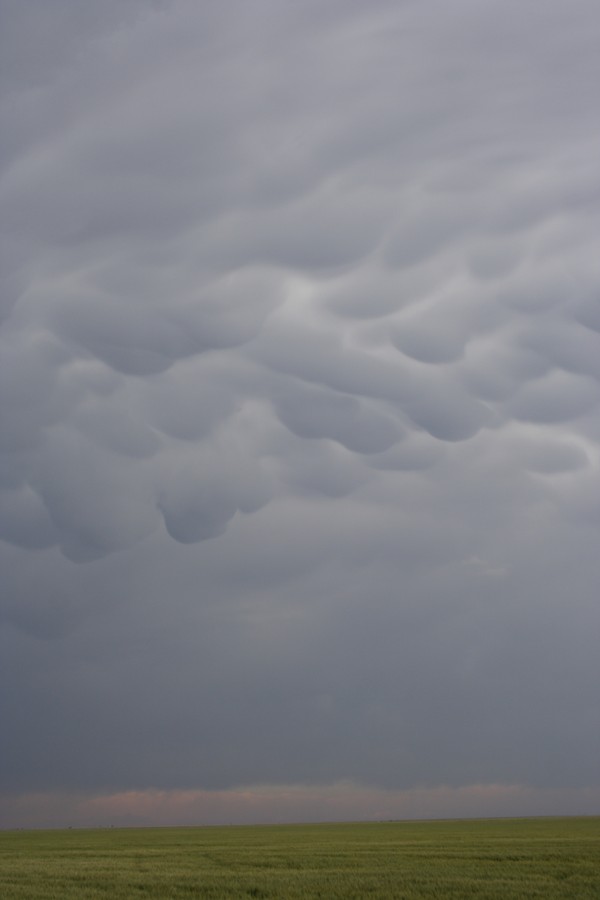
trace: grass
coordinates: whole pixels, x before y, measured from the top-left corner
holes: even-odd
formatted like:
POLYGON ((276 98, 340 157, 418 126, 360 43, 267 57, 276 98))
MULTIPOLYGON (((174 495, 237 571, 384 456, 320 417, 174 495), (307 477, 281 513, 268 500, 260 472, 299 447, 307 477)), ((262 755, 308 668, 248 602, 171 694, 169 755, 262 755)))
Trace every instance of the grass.
POLYGON ((600 898, 600 817, 273 826, 0 832, 0 897, 4 900, 83 900, 153 898, 304 898, 464 898, 600 898))

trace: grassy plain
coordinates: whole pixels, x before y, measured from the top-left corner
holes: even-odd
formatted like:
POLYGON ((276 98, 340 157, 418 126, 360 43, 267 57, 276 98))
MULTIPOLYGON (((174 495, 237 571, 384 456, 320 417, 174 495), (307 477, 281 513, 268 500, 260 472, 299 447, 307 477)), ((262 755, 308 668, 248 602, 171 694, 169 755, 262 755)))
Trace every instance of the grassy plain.
POLYGON ((4 900, 114 900, 142 898, 308 898, 484 898, 600 898, 600 817, 595 818, 560 818, 235 827, 167 828, 0 832, 0 897, 4 900))

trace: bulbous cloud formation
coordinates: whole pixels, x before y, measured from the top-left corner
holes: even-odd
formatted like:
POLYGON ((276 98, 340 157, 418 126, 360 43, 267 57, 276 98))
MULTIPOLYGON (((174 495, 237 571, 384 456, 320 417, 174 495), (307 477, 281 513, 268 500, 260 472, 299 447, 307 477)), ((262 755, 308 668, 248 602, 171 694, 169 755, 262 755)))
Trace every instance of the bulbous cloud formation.
MULTIPOLYGON (((167 629, 165 660, 183 643, 173 683, 178 702, 157 701, 184 746, 181 776, 193 781, 193 748, 205 741, 206 784, 347 777, 395 782, 533 777, 533 750, 517 751, 483 712, 484 694, 495 710, 515 695, 513 673, 560 674, 541 645, 554 650, 567 620, 565 689, 555 695, 565 729, 544 726, 552 704, 539 674, 529 681, 533 719, 523 700, 499 718, 511 732, 530 727, 531 748, 555 742, 547 780, 563 778, 559 754, 578 744, 580 777, 590 777, 593 711, 584 685, 594 669, 586 641, 598 620, 593 605, 600 520, 600 263, 598 254, 600 133, 593 87, 600 82, 600 13, 594 0, 506 2, 342 2, 143 0, 120 2, 2 0, 1 179, 3 241, 0 310, 0 559, 7 576, 0 615, 29 639, 48 637, 81 644, 104 658, 112 634, 105 618, 96 638, 85 624, 110 609, 124 649, 136 622, 147 616, 148 650, 139 653, 142 670, 150 666, 161 629, 167 629), (248 742, 244 764, 222 749, 235 744, 240 726, 218 719, 223 705, 264 723, 248 742), (194 700, 184 685, 201 677, 221 687, 194 700), (189 635, 206 628, 210 639, 198 664, 189 635), (264 749, 279 721, 284 764, 264 749), (186 703, 218 734, 183 724, 186 703), (327 738, 327 753, 305 743, 301 729, 327 738), (413 683, 423 659, 432 667, 413 692, 393 686, 413 683), (468 754, 459 759, 459 739, 473 724, 468 754), (277 685, 258 699, 269 666, 277 685), (581 633, 574 630, 566 599, 581 617, 581 633), (379 750, 359 735, 376 729, 379 750), (402 739, 403 720, 418 737, 402 739), (233 666, 225 677, 218 649, 233 666)), ((87 672, 109 734, 128 720, 127 703, 140 708, 139 734, 153 728, 142 684, 125 693, 110 725, 114 686, 87 672)), ((169 780, 157 762, 175 753, 166 738, 136 771, 146 785, 169 780)), ((130 726, 122 761, 106 769, 105 783, 125 785, 138 741, 130 726)), ((74 685, 57 714, 57 734, 65 737, 83 696, 74 685)), ((28 680, 18 702, 42 708, 42 693, 28 680)), ((57 749, 49 778, 59 785, 68 777, 57 749)), ((98 757, 90 736, 89 759, 78 771, 85 784, 98 757)))
MULTIPOLYGON (((232 4, 230 18, 184 3, 80 13, 80 50, 43 7, 31 9, 33 36, 52 55, 50 28, 58 45, 45 70, 24 72, 16 62, 7 86, 4 119, 8 141, 2 184, 3 210, 15 253, 2 345, 5 471, 3 538, 26 547, 56 543, 71 560, 93 559, 142 539, 163 523, 171 537, 186 543, 217 536, 240 510, 254 510, 287 488, 269 446, 283 428, 301 442, 317 439, 324 466, 332 440, 355 456, 356 484, 374 476, 368 457, 422 431, 441 442, 467 441, 492 427, 495 446, 509 421, 557 426, 575 420, 579 432, 596 410, 600 369, 592 290, 596 265, 592 244, 579 238, 590 217, 596 172, 589 123, 537 82, 564 16, 557 7, 538 19, 541 58, 527 58, 528 45, 508 13, 462 9, 470 27, 465 35, 458 12, 432 23, 432 9, 377 3, 368 16, 356 9, 321 12, 265 3, 253 11, 232 4), (471 94, 470 71, 477 71, 481 92, 502 74, 502 90, 484 107, 471 94), (437 43, 445 45, 438 72, 455 76, 418 87, 430 74, 437 43), (545 134, 566 115, 575 122, 560 141, 544 142, 545 134), (511 54, 490 42, 495 28, 517 44, 511 54), (530 120, 531 102, 543 98, 547 106, 537 127, 530 120), (461 45, 477 36, 483 49, 466 59, 461 45), (406 38, 412 30, 422 38, 425 58, 406 38), (245 432, 247 412, 256 403, 251 438, 245 432), (248 504, 248 479, 262 483, 248 504), (504 354, 505 368, 482 348, 504 354)), ((17 32, 28 25, 13 3, 4 15, 17 32)), ((574 48, 584 36, 570 24, 574 48)))

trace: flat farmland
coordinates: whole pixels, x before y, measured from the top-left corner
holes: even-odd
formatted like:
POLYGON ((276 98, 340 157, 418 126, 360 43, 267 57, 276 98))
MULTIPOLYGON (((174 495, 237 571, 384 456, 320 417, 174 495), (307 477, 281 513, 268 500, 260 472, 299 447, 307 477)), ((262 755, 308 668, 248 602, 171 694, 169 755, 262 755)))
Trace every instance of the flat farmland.
POLYGON ((600 817, 557 818, 268 826, 27 831, 0 831, 0 897, 4 900, 80 900, 105 898, 215 898, 434 898, 600 898, 600 817))

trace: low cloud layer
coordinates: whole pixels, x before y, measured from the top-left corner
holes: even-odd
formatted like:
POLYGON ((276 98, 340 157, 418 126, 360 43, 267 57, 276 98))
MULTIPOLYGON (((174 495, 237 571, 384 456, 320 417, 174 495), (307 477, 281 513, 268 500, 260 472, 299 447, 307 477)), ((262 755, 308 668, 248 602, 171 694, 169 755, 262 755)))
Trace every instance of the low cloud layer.
POLYGON ((244 784, 335 784, 346 779, 388 790, 499 783, 559 792, 597 786, 600 725, 597 685, 600 393, 599 128, 592 88, 600 78, 600 16, 595 3, 402 3, 230 2, 209 7, 184 0, 93 4, 61 0, 52 5, 2 0, 1 201, 3 240, 0 312, 0 618, 3 741, 0 791, 230 790, 244 784))

